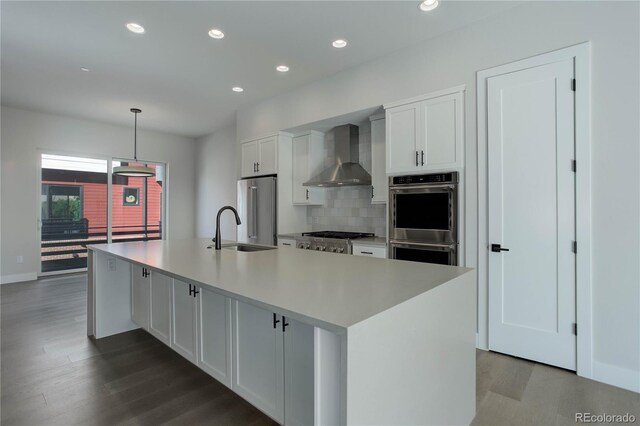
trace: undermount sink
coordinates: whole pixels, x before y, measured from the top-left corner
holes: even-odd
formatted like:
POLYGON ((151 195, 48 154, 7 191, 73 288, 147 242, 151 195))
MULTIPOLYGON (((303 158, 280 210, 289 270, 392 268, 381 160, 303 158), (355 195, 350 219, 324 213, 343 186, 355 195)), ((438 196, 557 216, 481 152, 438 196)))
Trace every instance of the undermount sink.
POLYGON ((277 247, 260 246, 256 245, 245 244, 239 243, 240 244, 223 245, 223 249, 239 251, 244 252, 254 252, 268 250, 272 250, 277 247))

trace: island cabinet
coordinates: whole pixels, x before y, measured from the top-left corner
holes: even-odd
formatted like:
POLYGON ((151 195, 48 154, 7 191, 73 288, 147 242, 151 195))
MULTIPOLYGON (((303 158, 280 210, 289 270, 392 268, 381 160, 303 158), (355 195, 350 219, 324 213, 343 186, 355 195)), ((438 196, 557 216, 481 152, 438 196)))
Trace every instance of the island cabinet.
POLYGON ((199 287, 197 301, 198 334, 197 345, 197 365, 214 378, 227 386, 231 388, 231 348, 231 299, 206 287, 199 287))
POLYGON ((234 360, 233 389, 240 395, 277 421, 284 424, 299 425, 314 425, 314 358, 315 354, 314 327, 302 323, 250 304, 234 300, 232 304, 233 310, 233 348, 234 360))
POLYGON ((150 280, 145 270, 147 269, 135 264, 131 265, 132 299, 132 321, 145 330, 149 331, 150 301, 150 280))
POLYGON ((241 145, 241 177, 248 177, 275 174, 277 173, 277 154, 278 136, 270 136, 261 139, 243 142, 241 145))
POLYGON ((171 322, 172 300, 171 291, 172 293, 172 279, 169 277, 160 273, 146 269, 148 277, 150 281, 150 312, 149 327, 148 331, 158 339, 167 345, 171 345, 171 322))
POLYGON ((457 169, 463 167, 464 115, 464 86, 436 92, 416 98, 385 105, 386 121, 386 172, 390 174, 422 172, 445 169, 457 169))
POLYGON ((193 363, 197 365, 198 318, 197 314, 198 304, 198 297, 199 292, 196 286, 173 278, 172 291, 172 312, 171 348, 193 363))

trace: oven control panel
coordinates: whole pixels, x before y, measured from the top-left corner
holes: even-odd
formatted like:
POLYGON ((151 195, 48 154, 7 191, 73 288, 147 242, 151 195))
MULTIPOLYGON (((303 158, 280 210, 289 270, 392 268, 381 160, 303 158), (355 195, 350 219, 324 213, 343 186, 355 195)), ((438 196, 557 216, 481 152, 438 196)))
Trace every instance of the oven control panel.
POLYGON ((417 175, 412 175, 400 176, 392 177, 392 184, 395 185, 426 184, 453 183, 458 183, 458 172, 450 172, 448 173, 429 174, 417 175))

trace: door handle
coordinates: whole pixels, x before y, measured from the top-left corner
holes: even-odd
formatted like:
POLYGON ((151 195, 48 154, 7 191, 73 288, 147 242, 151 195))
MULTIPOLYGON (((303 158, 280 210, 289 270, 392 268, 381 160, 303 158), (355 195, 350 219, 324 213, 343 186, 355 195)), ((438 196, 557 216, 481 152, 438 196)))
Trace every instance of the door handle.
POLYGON ((199 290, 197 290, 197 288, 194 284, 193 287, 193 292, 192 294, 194 298, 199 294, 199 290))
POLYGON ((419 164, 418 160, 419 156, 419 154, 417 150, 415 153, 416 154, 416 158, 415 160, 416 164, 414 165, 418 166, 419 164))
POLYGON ((421 165, 424 166, 424 150, 422 150, 421 153, 421 165))
POLYGON ((491 251, 494 252, 508 251, 510 250, 506 248, 502 248, 500 244, 491 244, 491 251))
POLYGON ((192 286, 193 285, 189 284, 189 293, 190 297, 192 294, 192 290, 193 292, 192 287, 192 286))
POLYGON ((273 327, 274 329, 277 328, 277 324, 281 321, 277 319, 276 313, 273 313, 273 327))
POLYGON ((286 327, 290 325, 288 324, 290 323, 286 322, 286 317, 283 316, 282 319, 282 331, 284 332, 286 331, 286 327))

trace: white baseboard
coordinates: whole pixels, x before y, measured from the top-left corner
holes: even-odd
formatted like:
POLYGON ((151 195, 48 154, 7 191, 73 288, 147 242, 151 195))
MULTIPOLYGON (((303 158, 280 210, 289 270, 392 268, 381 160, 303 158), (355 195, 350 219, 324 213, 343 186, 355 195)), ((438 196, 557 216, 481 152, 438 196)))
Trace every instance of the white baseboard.
POLYGON ((592 365, 593 369, 593 375, 592 379, 598 381, 614 386, 622 388, 636 392, 640 392, 640 371, 636 371, 600 362, 594 360, 592 365))
POLYGON ((0 278, 0 284, 6 284, 20 282, 29 281, 33 281, 38 279, 37 272, 31 272, 29 273, 16 274, 6 275, 2 275, 0 278))

